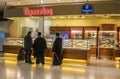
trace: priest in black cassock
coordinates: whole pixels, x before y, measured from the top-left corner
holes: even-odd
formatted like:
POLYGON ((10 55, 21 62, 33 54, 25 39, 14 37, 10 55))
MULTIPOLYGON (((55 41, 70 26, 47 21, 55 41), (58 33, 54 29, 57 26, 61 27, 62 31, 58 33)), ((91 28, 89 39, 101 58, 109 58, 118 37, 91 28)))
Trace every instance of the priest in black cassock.
POLYGON ((58 33, 56 33, 56 38, 53 44, 52 50, 53 54, 53 65, 61 65, 61 61, 62 47, 62 38, 60 38, 60 34, 58 33))
POLYGON ((36 64, 40 64, 40 62, 43 66, 45 62, 44 59, 44 53, 46 48, 47 50, 47 46, 45 38, 41 37, 41 32, 38 32, 38 36, 35 40, 33 45, 34 53, 33 54, 35 58, 36 56, 36 64))

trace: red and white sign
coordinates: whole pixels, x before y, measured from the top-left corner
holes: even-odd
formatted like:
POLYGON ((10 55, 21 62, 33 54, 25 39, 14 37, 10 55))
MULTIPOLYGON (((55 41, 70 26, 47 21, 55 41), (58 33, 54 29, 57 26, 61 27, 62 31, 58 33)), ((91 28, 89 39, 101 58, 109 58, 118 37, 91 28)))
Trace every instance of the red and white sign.
POLYGON ((44 7, 36 9, 31 9, 28 7, 27 7, 23 9, 24 15, 27 16, 52 16, 54 13, 52 8, 48 8, 44 7))

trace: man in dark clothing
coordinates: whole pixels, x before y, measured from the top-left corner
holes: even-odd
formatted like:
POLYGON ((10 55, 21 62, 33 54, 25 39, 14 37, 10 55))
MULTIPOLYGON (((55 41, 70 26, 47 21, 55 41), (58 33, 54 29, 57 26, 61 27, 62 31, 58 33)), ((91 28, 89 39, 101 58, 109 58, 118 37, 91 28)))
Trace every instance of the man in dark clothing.
POLYGON ((62 38, 59 37, 59 33, 56 33, 56 38, 53 44, 52 50, 53 54, 53 65, 61 65, 61 61, 62 47, 62 38))
POLYGON ((24 47, 26 52, 25 55, 25 63, 33 64, 31 60, 32 48, 32 42, 31 31, 27 32, 29 33, 24 37, 24 47))
POLYGON ((44 53, 46 48, 47 50, 47 46, 46 41, 42 36, 41 38, 41 32, 38 32, 38 36, 35 40, 33 45, 34 51, 34 57, 36 57, 36 64, 39 64, 41 62, 43 66, 44 62, 44 53))

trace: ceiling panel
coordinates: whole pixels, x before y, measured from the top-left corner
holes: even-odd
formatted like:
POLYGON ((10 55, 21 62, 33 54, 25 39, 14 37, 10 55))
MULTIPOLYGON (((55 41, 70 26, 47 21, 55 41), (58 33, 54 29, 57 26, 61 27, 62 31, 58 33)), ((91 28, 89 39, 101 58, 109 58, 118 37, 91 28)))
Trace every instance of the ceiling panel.
MULTIPOLYGON (((83 2, 87 2, 87 0, 0 0, 0 4, 1 3, 7 2, 7 5, 17 6, 24 5, 30 5, 41 4, 39 3, 43 4, 47 4, 58 3, 64 3, 77 2, 77 3, 80 2, 78 3, 83 2)), ((88 2, 97 1, 118 1, 116 0, 88 0, 88 2)))
POLYGON ((49 6, 47 5, 51 6, 56 5, 60 5, 73 4, 77 4, 75 3, 79 4, 82 3, 86 3, 87 1, 91 3, 94 2, 99 2, 97 3, 102 2, 102 3, 105 2, 112 2, 110 3, 116 2, 120 2, 120 0, 0 0, 0 10, 2 10, 6 7, 9 8, 7 7, 13 6, 17 6, 30 5, 38 5, 36 4, 40 5, 38 4, 49 6))

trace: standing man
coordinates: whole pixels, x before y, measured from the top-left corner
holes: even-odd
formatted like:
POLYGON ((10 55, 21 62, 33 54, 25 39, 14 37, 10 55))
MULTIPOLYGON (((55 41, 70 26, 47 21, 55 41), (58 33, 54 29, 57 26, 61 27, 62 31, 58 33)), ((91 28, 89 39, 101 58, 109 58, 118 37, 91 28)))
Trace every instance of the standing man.
POLYGON ((33 45, 34 51, 34 57, 36 57, 36 64, 40 64, 40 62, 43 66, 45 62, 44 61, 44 53, 46 48, 47 50, 47 46, 45 38, 41 37, 41 32, 38 32, 38 36, 35 40, 33 45))
POLYGON ((29 33, 24 37, 24 47, 26 52, 25 55, 25 63, 33 64, 33 62, 31 60, 32 48, 32 42, 31 31, 27 32, 29 33))
POLYGON ((61 61, 62 47, 62 38, 58 37, 61 35, 58 33, 56 33, 56 38, 53 44, 52 50, 53 54, 53 65, 61 65, 61 61))

